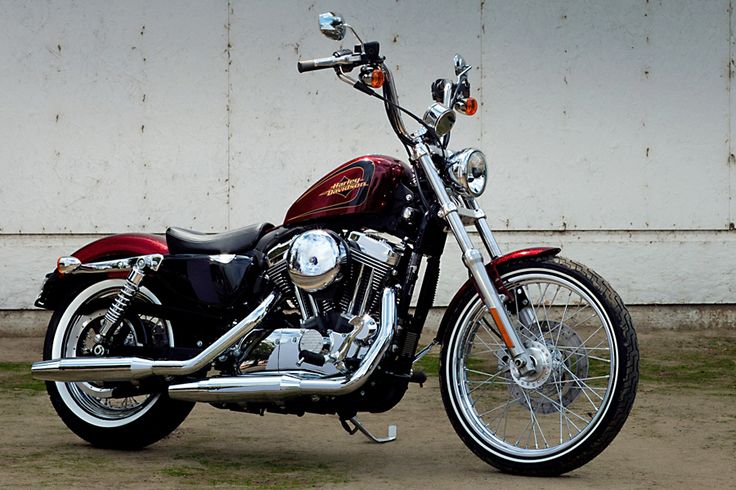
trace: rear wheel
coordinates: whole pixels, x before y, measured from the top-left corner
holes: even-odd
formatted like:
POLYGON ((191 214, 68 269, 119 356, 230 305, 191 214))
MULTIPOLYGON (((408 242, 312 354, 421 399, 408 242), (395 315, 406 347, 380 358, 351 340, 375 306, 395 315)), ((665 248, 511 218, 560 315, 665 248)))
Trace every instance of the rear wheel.
POLYGON ((633 405, 638 378, 638 350, 635 333, 627 310, 618 296, 605 281, 588 268, 561 258, 514 262, 501 271, 503 281, 513 298, 509 313, 523 342, 538 364, 535 374, 522 375, 510 359, 501 337, 477 293, 471 287, 448 314, 440 368, 443 401, 454 428, 468 447, 483 460, 505 472, 529 475, 556 475, 570 471, 588 462, 606 448, 621 429, 633 405))
MULTIPOLYGON (((137 394, 124 385, 114 392, 111 387, 91 382, 74 383, 46 382, 47 390, 54 408, 67 426, 80 437, 98 447, 124 449, 135 449, 151 444, 166 436, 182 423, 193 407, 193 403, 171 400, 165 390, 158 393, 137 394)), ((124 284, 123 279, 106 279, 92 284, 61 305, 55 312, 49 324, 44 347, 44 359, 54 359, 68 357, 91 356, 100 322, 108 308, 124 284)), ((169 347, 174 347, 174 336, 170 323, 158 318, 128 315, 120 323, 112 335, 111 355, 115 355, 115 349, 169 347)), ((142 286, 135 300, 159 304, 159 300, 152 291, 142 286)))

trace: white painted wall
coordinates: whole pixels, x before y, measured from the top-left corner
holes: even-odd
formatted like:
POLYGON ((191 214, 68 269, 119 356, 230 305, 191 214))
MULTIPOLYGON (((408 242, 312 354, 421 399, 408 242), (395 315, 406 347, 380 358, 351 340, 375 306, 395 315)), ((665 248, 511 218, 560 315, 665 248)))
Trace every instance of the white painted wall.
MULTIPOLYGON (((288 206, 310 183, 341 162, 363 153, 403 154, 378 103, 338 82, 328 71, 298 75, 295 61, 329 54, 339 46, 318 34, 316 19, 318 12, 337 8, 366 38, 378 40, 395 73, 402 104, 421 112, 428 103, 430 81, 451 75, 451 57, 457 51, 478 68, 470 74, 474 92, 483 104, 478 118, 459 118, 453 146, 480 145, 492 160, 492 180, 483 202, 500 240, 508 249, 537 244, 563 245, 564 254, 597 268, 631 304, 735 303, 736 181, 733 141, 735 106, 731 95, 734 18, 729 0, 694 1, 542 2, 402 0, 322 2, 218 1, 148 2, 67 1, 27 2, 0 0, 0 309, 28 308, 54 259, 101 235, 129 231, 163 232, 169 224, 216 232, 267 219, 279 224, 288 206)), ((445 303, 466 275, 453 247, 445 258, 439 300, 445 303)))

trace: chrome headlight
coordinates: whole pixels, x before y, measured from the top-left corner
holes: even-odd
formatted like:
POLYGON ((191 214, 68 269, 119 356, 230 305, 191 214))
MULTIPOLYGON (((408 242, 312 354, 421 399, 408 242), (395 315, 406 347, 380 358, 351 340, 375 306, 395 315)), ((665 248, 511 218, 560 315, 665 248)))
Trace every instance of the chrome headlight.
POLYGON ((487 164, 485 155, 479 150, 470 148, 458 152, 449 158, 448 174, 451 180, 455 185, 456 189, 463 194, 478 197, 484 192, 487 181, 487 164))

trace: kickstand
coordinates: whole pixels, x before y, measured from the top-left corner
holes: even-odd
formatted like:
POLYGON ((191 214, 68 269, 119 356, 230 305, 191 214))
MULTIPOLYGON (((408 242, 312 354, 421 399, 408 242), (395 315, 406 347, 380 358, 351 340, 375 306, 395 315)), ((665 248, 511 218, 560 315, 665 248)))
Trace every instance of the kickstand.
POLYGON ((349 419, 340 419, 340 422, 343 428, 351 435, 352 435, 359 431, 372 441, 380 444, 395 441, 397 437, 397 429, 396 425, 388 425, 388 436, 384 438, 380 438, 375 436, 363 426, 356 416, 349 419), (354 427, 350 427, 349 422, 353 423, 354 427))

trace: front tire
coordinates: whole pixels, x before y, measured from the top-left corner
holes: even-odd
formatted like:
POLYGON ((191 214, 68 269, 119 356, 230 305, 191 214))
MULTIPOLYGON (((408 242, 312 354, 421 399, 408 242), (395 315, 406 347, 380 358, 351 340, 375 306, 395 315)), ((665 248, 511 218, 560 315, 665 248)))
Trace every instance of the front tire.
MULTIPOLYGON (((66 425, 77 435, 96 447, 116 449, 138 449, 151 444, 165 437, 178 427, 192 410, 194 403, 171 400, 164 389, 164 392, 122 398, 114 396, 109 388, 93 383, 46 382, 47 392, 56 411, 66 425)), ((95 333, 94 326, 104 315, 107 308, 124 284, 123 279, 108 279, 93 283, 61 304, 53 314, 49 324, 44 346, 44 360, 90 355, 89 344, 95 333)), ((115 333, 127 345, 147 345, 153 342, 162 342, 172 348, 174 340, 170 323, 157 319, 137 318, 133 319, 124 319, 115 333)), ((136 299, 161 304, 154 293, 142 286, 136 299)))
POLYGON ((444 406, 454 428, 465 444, 480 458, 504 472, 533 476, 560 475, 584 465, 605 449, 620 431, 633 405, 638 379, 638 345, 630 316, 619 296, 602 278, 586 267, 562 257, 521 260, 508 264, 498 272, 512 297, 510 315, 520 337, 527 347, 535 349, 540 368, 532 375, 521 375, 510 360, 500 336, 474 288, 467 288, 461 298, 445 313, 440 366, 440 382, 444 406))

